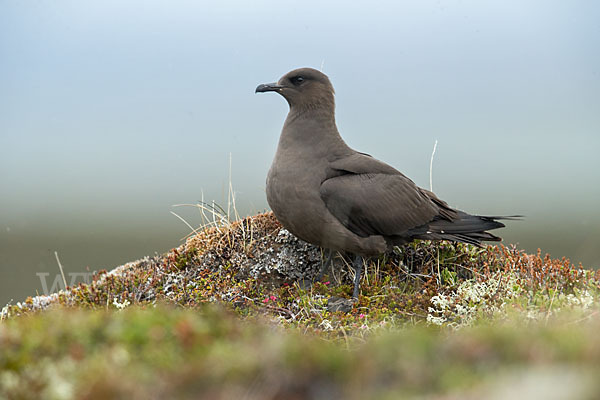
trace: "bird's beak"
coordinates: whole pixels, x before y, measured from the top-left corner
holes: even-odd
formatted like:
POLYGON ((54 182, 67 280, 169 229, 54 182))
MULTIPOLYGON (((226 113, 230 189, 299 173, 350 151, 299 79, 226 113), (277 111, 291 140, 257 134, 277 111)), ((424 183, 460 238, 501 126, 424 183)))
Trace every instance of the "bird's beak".
POLYGON ((258 85, 254 93, 274 91, 278 91, 284 87, 283 85, 279 85, 278 83, 269 83, 265 84, 262 84, 258 85))

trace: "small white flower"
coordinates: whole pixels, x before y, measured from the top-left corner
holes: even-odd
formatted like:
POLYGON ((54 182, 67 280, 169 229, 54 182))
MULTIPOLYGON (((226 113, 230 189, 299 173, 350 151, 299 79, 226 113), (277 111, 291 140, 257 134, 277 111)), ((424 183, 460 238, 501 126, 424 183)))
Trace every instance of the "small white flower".
POLYGON ((118 302, 117 298, 114 298, 112 303, 117 309, 121 310, 125 308, 131 304, 129 300, 127 299, 126 299, 121 303, 118 302))

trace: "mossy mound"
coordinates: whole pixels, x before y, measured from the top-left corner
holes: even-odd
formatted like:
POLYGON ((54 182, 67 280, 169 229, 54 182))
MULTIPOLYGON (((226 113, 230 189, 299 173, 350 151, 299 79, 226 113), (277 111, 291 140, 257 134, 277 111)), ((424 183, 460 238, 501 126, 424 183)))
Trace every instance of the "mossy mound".
POLYGON ((334 266, 324 280, 307 286, 322 266, 322 250, 301 241, 282 228, 270 212, 231 223, 213 224, 162 256, 149 257, 94 275, 93 282, 2 308, 0 326, 0 398, 15 399, 199 398, 204 399, 248 398, 252 399, 475 398, 595 398, 599 388, 596 378, 600 364, 599 274, 547 256, 525 254, 514 247, 479 247, 443 242, 416 241, 370 262, 362 278, 360 296, 348 312, 328 312, 327 305, 329 298, 350 298, 354 271, 342 255, 335 257, 334 266))
POLYGON ((282 228, 270 212, 231 223, 216 224, 187 239, 185 244, 159 257, 146 258, 120 267, 112 271, 96 273, 93 281, 52 295, 29 298, 24 302, 5 307, 2 318, 23 314, 53 306, 93 308, 123 308, 129 305, 154 303, 160 301, 191 308, 206 303, 218 303, 243 316, 263 314, 284 325, 298 326, 333 337, 364 336, 365 332, 384 326, 425 323, 460 327, 482 318, 501 318, 509 311, 517 311, 533 319, 547 318, 554 312, 564 307, 585 310, 596 302, 599 284, 599 273, 570 265, 569 259, 553 260, 540 254, 529 255, 515 248, 489 246, 480 248, 460 243, 416 241, 370 262, 362 278, 360 297, 349 313, 332 313, 327 311, 327 300, 332 297, 350 298, 353 272, 345 258, 340 255, 334 258, 334 266, 324 280, 307 289, 306 282, 312 280, 321 267, 321 249, 299 240, 282 228))

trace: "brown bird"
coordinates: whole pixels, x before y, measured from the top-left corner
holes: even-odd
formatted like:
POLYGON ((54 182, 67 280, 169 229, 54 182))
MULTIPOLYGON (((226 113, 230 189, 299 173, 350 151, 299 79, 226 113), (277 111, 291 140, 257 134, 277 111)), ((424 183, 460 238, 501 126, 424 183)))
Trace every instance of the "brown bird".
POLYGON ((258 85, 255 92, 277 92, 287 100, 290 108, 281 133, 277 150, 266 181, 267 200, 276 217, 286 229, 303 240, 327 249, 355 254, 353 265, 356 271, 353 296, 358 298, 360 278, 364 262, 362 258, 381 254, 395 246, 417 239, 450 240, 480 245, 482 241, 498 241, 502 239, 486 231, 506 226, 497 219, 508 219, 512 217, 475 216, 452 208, 433 193, 420 187, 396 169, 368 155, 351 149, 340 136, 335 121, 334 89, 328 77, 320 71, 310 68, 300 68, 287 73, 278 82, 258 85))

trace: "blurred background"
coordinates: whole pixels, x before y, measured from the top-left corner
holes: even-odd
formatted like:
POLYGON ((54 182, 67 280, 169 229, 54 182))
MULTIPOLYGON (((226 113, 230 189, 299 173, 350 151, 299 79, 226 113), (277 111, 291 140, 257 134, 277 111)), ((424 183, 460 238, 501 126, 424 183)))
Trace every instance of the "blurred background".
POLYGON ((515 243, 529 252, 541 250, 593 269, 600 266, 600 160, 600 3, 585 1, 392 1, 388 2, 256 1, 91 1, 43 0, 27 2, 0 1, 0 304, 55 288, 59 276, 54 251, 58 252, 69 283, 85 280, 90 271, 105 269, 178 246, 190 229, 170 212, 174 211, 195 226, 202 222, 197 209, 172 205, 214 200, 226 206, 231 153, 231 180, 241 215, 255 214, 268 208, 264 193, 265 179, 287 111, 286 101, 274 94, 254 95, 257 84, 274 81, 291 69, 303 66, 319 67, 331 78, 336 90, 338 128, 349 145, 394 165, 421 186, 429 188, 429 165, 433 144, 438 141, 433 167, 433 190, 452 205, 478 214, 525 214, 524 222, 511 222, 501 232, 506 244, 515 243))

